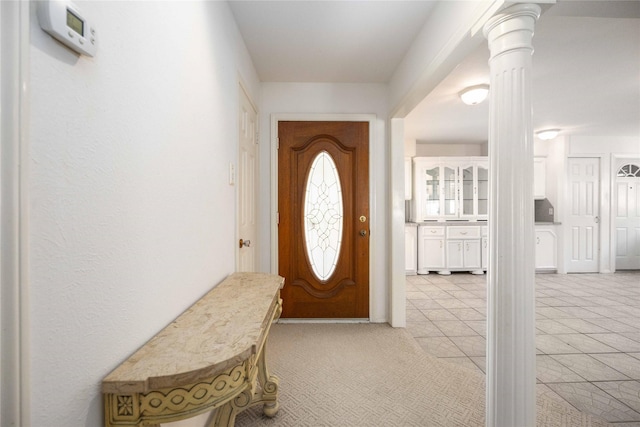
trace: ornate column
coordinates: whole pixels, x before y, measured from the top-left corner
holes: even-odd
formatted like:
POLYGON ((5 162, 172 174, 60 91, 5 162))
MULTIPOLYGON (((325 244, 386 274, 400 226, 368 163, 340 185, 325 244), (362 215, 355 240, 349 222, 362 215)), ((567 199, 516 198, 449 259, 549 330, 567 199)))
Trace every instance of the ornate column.
POLYGON ((532 39, 535 23, 540 14, 540 6, 533 4, 518 4, 500 12, 485 24, 484 33, 490 47, 490 88, 489 156, 490 166, 489 246, 487 324, 487 381, 486 426, 520 427, 536 426, 535 319, 535 298, 533 160, 533 141, 531 99, 532 39))

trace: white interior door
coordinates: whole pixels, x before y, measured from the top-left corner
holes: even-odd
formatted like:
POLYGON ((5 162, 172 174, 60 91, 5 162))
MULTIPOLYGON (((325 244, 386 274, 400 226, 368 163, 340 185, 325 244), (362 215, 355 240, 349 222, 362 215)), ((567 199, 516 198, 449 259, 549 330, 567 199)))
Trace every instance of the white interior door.
POLYGON ((615 266, 616 270, 621 270, 640 269, 640 159, 634 162, 630 162, 619 169, 616 177, 615 196, 614 202, 615 210, 615 222, 616 232, 615 236, 616 262, 615 266))
POLYGON ((568 170, 569 174, 569 208, 568 217, 569 239, 567 239, 568 247, 568 262, 567 269, 568 273, 583 272, 599 272, 599 228, 600 215, 599 211, 600 195, 600 158, 569 158, 568 170))
POLYGON ((244 90, 240 87, 239 132, 239 151, 237 180, 238 190, 238 240, 237 271, 246 272, 252 272, 256 270, 256 264, 257 212, 257 126, 257 113, 244 90))

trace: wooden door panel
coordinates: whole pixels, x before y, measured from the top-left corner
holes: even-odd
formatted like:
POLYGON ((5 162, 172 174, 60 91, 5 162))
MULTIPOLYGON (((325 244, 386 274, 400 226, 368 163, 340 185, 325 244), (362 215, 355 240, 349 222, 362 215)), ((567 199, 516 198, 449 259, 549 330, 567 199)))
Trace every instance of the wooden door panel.
MULTIPOLYGON (((279 122, 278 186, 278 208, 280 220, 279 225, 279 274, 286 278, 283 293, 283 317, 308 318, 368 318, 369 300, 369 214, 368 165, 368 122, 279 122), (323 278, 314 273, 306 241, 305 216, 306 186, 314 161, 320 153, 327 153, 337 169, 342 207, 342 230, 340 242, 337 246, 338 258, 332 273, 329 277, 323 278), (361 229, 365 231, 365 236, 359 235, 361 229)), ((325 232, 337 233, 333 229, 325 232)), ((335 249, 329 248, 327 253, 335 249)))

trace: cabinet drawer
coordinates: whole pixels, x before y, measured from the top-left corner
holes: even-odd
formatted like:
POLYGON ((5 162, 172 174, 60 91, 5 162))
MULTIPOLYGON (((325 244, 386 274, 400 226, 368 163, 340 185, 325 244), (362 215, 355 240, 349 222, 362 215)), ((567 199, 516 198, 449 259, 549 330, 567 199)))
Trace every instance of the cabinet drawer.
POLYGON ((420 228, 422 237, 436 236, 440 236, 440 237, 445 235, 445 227, 441 226, 421 226, 420 228))
POLYGON ((448 226, 447 229, 447 238, 481 238, 480 230, 481 226, 448 226))

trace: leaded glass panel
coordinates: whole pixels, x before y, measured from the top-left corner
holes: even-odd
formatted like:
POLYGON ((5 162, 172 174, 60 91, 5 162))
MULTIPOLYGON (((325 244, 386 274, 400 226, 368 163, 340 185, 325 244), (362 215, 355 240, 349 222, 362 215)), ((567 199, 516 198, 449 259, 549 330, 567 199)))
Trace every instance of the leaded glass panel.
POLYGON ((322 151, 315 158, 312 163, 305 188, 304 215, 304 235, 307 254, 313 272, 318 279, 325 281, 331 277, 337 265, 341 247, 343 228, 343 202, 339 175, 335 163, 327 151, 322 151))

